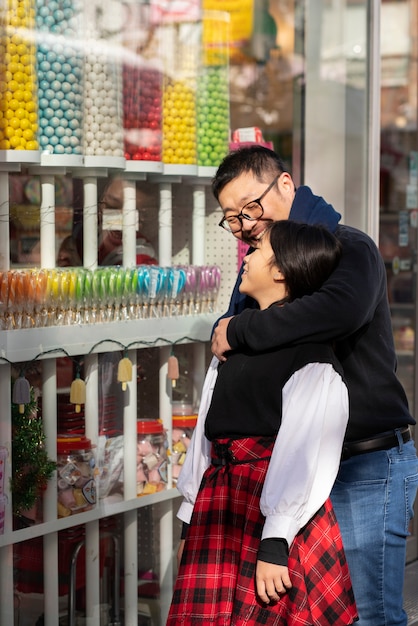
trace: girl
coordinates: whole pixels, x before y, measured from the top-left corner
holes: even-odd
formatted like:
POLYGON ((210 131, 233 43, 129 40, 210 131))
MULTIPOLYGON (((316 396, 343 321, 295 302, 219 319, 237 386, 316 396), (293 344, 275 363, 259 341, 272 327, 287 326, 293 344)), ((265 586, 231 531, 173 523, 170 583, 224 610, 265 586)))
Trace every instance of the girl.
MULTIPOLYGON (((167 624, 233 626, 264 624, 271 626, 340 626, 356 622, 357 615, 339 528, 328 496, 337 474, 348 416, 348 396, 341 369, 330 344, 302 343, 256 354, 249 351, 231 353, 223 364, 213 358, 205 381, 197 426, 177 486, 185 498, 178 515, 185 523, 186 533, 179 550, 181 561, 167 624)), ((270 224, 260 238, 258 249, 244 258, 244 271, 240 291, 256 299, 261 309, 279 306, 317 290, 335 268, 341 254, 340 243, 327 229, 284 220, 270 224)))

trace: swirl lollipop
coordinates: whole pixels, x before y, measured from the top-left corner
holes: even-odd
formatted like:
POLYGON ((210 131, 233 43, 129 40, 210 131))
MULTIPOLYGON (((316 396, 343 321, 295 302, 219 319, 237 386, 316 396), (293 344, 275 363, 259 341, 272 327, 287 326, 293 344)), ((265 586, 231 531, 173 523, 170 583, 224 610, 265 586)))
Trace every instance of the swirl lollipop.
POLYGON ((220 267, 216 266, 209 266, 207 269, 207 279, 209 299, 208 300, 209 313, 215 312, 215 306, 219 291, 221 279, 221 271, 220 267))
POLYGON ((79 324, 84 322, 85 298, 85 289, 86 277, 88 270, 80 267, 75 270, 76 277, 75 292, 75 322, 79 324))
POLYGON ((57 319, 56 323, 60 325, 64 324, 67 319, 67 314, 70 307, 69 302, 70 286, 71 272, 66 269, 64 270, 58 270, 58 279, 59 287, 58 296, 57 319))
POLYGON ((132 276, 132 268, 127 268, 119 266, 116 279, 115 299, 116 315, 118 320, 125 320, 129 319, 128 304, 129 306, 129 292, 131 288, 132 276))
POLYGON ((137 306, 139 277, 138 272, 136 267, 125 273, 124 290, 128 293, 129 305, 128 313, 129 319, 137 319, 139 312, 138 314, 137 306))
POLYGON ((10 314, 9 311, 9 293, 10 275, 10 271, 2 271, 1 274, 0 296, 1 318, 1 329, 4 330, 8 329, 10 320, 9 319, 10 314))
POLYGON ((5 330, 5 322, 4 318, 7 305, 7 293, 4 292, 3 281, 3 277, 7 276, 7 272, 0 271, 0 330, 5 330))
POLYGON ((65 318, 64 320, 66 324, 71 324, 75 322, 76 316, 76 298, 77 276, 77 268, 70 268, 65 271, 68 275, 68 308, 65 313, 65 318))
POLYGON ((118 267, 110 267, 106 268, 107 280, 107 292, 105 298, 106 299, 107 311, 106 317, 107 321, 115 321, 120 318, 118 316, 119 310, 116 306, 117 290, 117 283, 118 267))
POLYGON ((144 295, 143 304, 143 313, 144 317, 159 317, 159 312, 157 304, 158 297, 163 287, 164 282, 163 279, 163 269, 156 266, 143 266, 143 291, 144 295))
POLYGON ((82 316, 82 321, 85 323, 94 323, 97 321, 95 315, 93 315, 93 279, 94 271, 84 268, 83 298, 83 302, 81 306, 82 316))
POLYGON ((101 321, 100 316, 101 290, 100 285, 101 276, 100 274, 101 270, 97 267, 92 274, 92 287, 91 310, 91 321, 94 323, 101 321))
POLYGON ((48 312, 48 318, 47 325, 51 326, 56 324, 58 319, 58 312, 60 293, 60 281, 59 272, 56 268, 47 270, 46 304, 48 312))
POLYGON ((27 275, 25 271, 17 270, 11 272, 9 287, 9 306, 10 314, 14 321, 9 320, 9 328, 24 328, 23 322, 25 303, 27 296, 27 275))
POLYGON ((187 315, 191 314, 195 312, 195 303, 197 284, 197 270, 196 266, 191 265, 187 266, 182 266, 186 274, 186 280, 183 293, 183 301, 182 314, 187 315))
POLYGON ((178 314, 181 310, 180 308, 181 304, 181 295, 184 289, 186 282, 186 271, 180 267, 171 267, 168 279, 168 286, 166 294, 165 305, 166 314, 170 316, 178 314))
POLYGON ((48 322, 47 297, 48 274, 47 270, 39 269, 34 274, 33 278, 35 285, 34 289, 35 293, 34 300, 34 324, 36 328, 40 327, 47 326, 48 322))
POLYGON ((145 307, 146 305, 145 300, 146 292, 144 284, 146 279, 144 278, 148 272, 148 267, 144 265, 137 266, 137 273, 136 290, 135 309, 137 318, 142 319, 145 314, 145 307))

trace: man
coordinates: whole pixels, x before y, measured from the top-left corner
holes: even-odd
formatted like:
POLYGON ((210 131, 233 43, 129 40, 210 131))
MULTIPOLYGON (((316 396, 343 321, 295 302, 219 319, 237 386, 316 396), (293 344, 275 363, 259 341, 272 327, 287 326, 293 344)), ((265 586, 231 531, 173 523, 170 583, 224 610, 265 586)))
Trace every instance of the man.
POLYGON ((353 228, 337 224, 341 216, 322 198, 314 195, 306 185, 297 189, 280 158, 273 152, 261 146, 250 146, 229 154, 220 165, 213 181, 212 190, 224 213, 220 225, 251 246, 256 246, 268 222, 285 219, 324 225, 333 230, 342 243, 343 253, 339 266, 318 292, 285 305, 261 311, 238 292, 239 276, 231 300, 229 310, 213 332, 212 351, 221 361, 227 358, 229 350, 245 347, 260 351, 293 342, 333 340, 338 358, 343 366, 350 397, 350 415, 341 465, 331 496, 342 534, 360 618, 359 626, 407 626, 407 617, 402 605, 406 542, 418 481, 418 460, 409 428, 416 422, 409 412, 405 393, 395 374, 396 362, 386 288, 386 274, 383 261, 376 246, 367 235, 353 228))

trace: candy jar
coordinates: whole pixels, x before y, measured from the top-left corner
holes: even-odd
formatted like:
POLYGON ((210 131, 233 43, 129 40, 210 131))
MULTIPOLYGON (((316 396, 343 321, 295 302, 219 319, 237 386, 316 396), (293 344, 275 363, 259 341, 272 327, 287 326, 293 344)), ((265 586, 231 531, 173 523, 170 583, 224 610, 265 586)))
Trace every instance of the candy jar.
POLYGON ((96 503, 95 468, 95 459, 93 453, 91 441, 83 436, 66 436, 60 435, 57 439, 57 461, 58 517, 64 517, 93 508, 96 503))
POLYGON ((160 420, 137 420, 137 495, 140 496, 157 492, 166 489, 167 485, 168 443, 166 433, 160 420))
POLYGON ((173 483, 177 481, 186 457, 186 455, 197 420, 197 414, 173 415, 172 422, 172 447, 171 451, 172 473, 173 483))
POLYGON ((158 31, 149 23, 150 7, 148 3, 125 3, 126 20, 123 30, 123 44, 125 51, 123 62, 123 117, 125 158, 129 160, 152 161, 161 161, 162 127, 162 87, 163 75, 161 58, 158 49, 158 41, 154 34, 158 31))
POLYGON ((196 92, 198 68, 198 44, 199 38, 196 34, 199 27, 198 23, 185 23, 176 25, 165 25, 162 34, 164 40, 166 54, 164 58, 165 66, 165 72, 163 90, 163 146, 162 159, 165 164, 193 165, 197 163, 196 134, 196 92))
POLYGON ((38 150, 38 118, 36 60, 36 51, 33 36, 35 20, 34 0, 10 0, 0 6, 0 57, 1 61, 0 102, 1 121, 0 128, 0 150, 38 150))
POLYGON ((206 10, 203 17, 203 39, 202 62, 197 83, 196 111, 197 115, 197 146, 198 164, 202 166, 217 166, 228 150, 230 118, 229 103, 229 68, 228 33, 229 23, 225 18, 225 12, 206 10))
POLYGON ((41 150, 46 154, 63 155, 82 155, 83 141, 83 84, 84 74, 81 29, 83 9, 81 0, 36 0, 36 28, 39 33, 37 51, 39 111, 39 141, 41 150))
POLYGON ((123 146, 122 108, 120 84, 121 80, 119 65, 112 56, 112 49, 109 48, 110 54, 105 53, 109 46, 93 37, 87 40, 86 49, 84 103, 84 144, 83 151, 86 156, 115 157, 124 157, 123 146))

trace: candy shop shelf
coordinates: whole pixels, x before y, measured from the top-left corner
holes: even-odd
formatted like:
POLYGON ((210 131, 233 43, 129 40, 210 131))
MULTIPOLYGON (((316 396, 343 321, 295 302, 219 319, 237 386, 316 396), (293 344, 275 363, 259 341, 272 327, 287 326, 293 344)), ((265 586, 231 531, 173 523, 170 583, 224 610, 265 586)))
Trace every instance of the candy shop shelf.
POLYGON ((172 488, 160 492, 116 503, 109 504, 100 502, 97 507, 92 510, 34 525, 23 529, 6 532, 0 536, 0 548, 8 545, 17 543, 45 535, 104 518, 120 514, 165 501, 173 500, 182 497, 176 488, 172 488))
POLYGON ((47 358, 60 356, 56 353, 48 354, 48 351, 56 350, 62 348, 71 356, 93 353, 118 351, 123 347, 140 348, 169 345, 173 343, 184 343, 196 341, 208 341, 214 322, 219 318, 219 314, 208 314, 172 317, 80 325, 75 325, 4 331, 0 332, 0 356, 13 363, 28 361, 36 358, 47 358))

